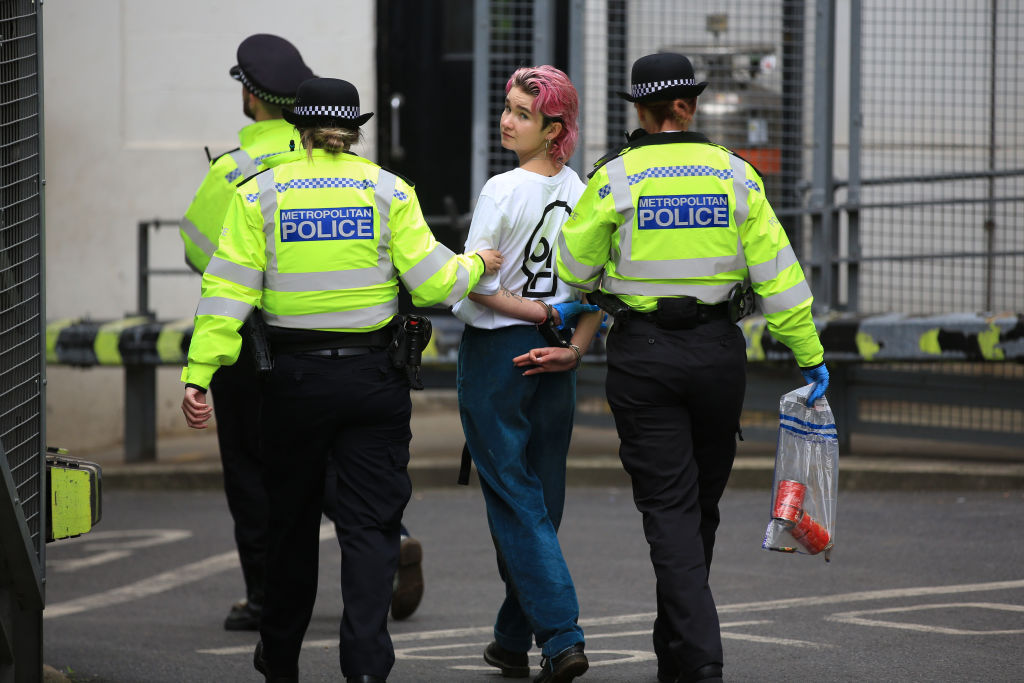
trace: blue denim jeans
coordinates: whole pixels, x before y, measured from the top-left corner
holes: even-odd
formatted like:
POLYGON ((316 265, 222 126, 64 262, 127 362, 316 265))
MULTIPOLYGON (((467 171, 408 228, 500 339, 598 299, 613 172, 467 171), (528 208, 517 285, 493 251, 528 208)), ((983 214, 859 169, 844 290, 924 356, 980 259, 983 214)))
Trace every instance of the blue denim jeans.
POLYGON ((575 372, 547 373, 526 377, 511 359, 535 347, 547 346, 533 325, 519 325, 493 330, 466 327, 459 350, 458 385, 460 412, 467 443, 478 472, 501 576, 506 586, 506 596, 495 621, 494 636, 498 644, 511 652, 528 652, 534 639, 545 655, 552 656, 585 639, 578 623, 579 609, 575 590, 556 535, 564 507, 566 461, 575 406, 575 372))

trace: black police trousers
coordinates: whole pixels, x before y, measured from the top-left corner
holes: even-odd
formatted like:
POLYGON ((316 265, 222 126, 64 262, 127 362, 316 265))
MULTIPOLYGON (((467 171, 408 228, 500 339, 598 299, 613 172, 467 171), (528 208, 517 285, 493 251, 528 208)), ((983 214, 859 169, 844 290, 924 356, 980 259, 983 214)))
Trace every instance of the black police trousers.
POLYGON ((640 510, 657 582, 657 613, 653 637, 660 670, 673 675, 687 674, 707 664, 721 664, 723 658, 718 617, 708 580, 719 516, 718 504, 732 469, 746 380, 745 340, 738 326, 721 318, 687 330, 665 330, 646 320, 616 321, 607 340, 607 395, 620 440, 620 459, 631 478, 635 505, 640 510))
POLYGON ((251 603, 262 604, 268 521, 268 503, 263 481, 263 462, 260 450, 259 430, 260 389, 253 357, 243 330, 243 345, 236 364, 221 367, 214 375, 210 384, 217 427, 217 436, 222 463, 224 486, 228 505, 234 524, 234 534, 246 588, 246 597, 251 603))
POLYGON ((336 480, 336 524, 340 534, 343 611, 340 630, 340 667, 345 678, 366 674, 387 678, 395 659, 387 624, 393 578, 398 566, 401 518, 412 491, 408 474, 411 404, 405 372, 393 368, 385 351, 376 351, 362 355, 330 357, 299 353, 277 354, 274 368, 264 384, 261 418, 270 514, 264 609, 260 629, 264 658, 272 673, 289 674, 297 670, 301 645, 310 620, 317 592, 319 538, 327 462, 330 456, 336 480))

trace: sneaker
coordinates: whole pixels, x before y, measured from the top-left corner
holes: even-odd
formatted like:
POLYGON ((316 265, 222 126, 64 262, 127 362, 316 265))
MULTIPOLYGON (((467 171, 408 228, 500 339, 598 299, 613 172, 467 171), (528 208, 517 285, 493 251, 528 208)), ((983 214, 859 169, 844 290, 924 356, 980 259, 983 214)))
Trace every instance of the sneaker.
POLYGON ((534 683, 567 683, 586 672, 590 666, 584 651, 584 643, 576 643, 551 658, 543 656, 541 662, 541 670, 538 676, 534 678, 534 683))
POLYGON ((229 614, 224 621, 224 629, 230 631, 255 631, 259 630, 262 611, 262 606, 252 603, 247 600, 242 600, 232 605, 229 614))
POLYGON ((501 670, 502 676, 508 678, 527 678, 530 672, 529 662, 527 653, 511 652, 500 646, 496 641, 492 641, 485 650, 483 656, 486 663, 501 670))
POLYGON ((403 536, 401 540, 399 564, 394 583, 391 610, 392 617, 396 620, 402 620, 413 614, 420 603, 424 590, 424 583, 422 571, 422 547, 419 541, 411 537, 403 536))

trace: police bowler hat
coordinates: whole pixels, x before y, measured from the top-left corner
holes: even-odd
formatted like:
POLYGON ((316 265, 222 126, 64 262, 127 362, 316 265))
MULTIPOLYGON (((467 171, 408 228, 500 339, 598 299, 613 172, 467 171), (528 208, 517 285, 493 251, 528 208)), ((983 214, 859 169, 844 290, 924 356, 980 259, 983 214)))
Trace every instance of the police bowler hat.
POLYGON ((301 83, 315 76, 303 60, 297 49, 288 41, 278 36, 269 34, 255 34, 242 41, 237 50, 238 64, 230 69, 229 74, 244 85, 256 97, 271 104, 287 107, 293 104, 296 92, 301 83))
POLYGON ((641 103, 672 100, 678 98, 688 99, 699 96, 707 85, 707 81, 696 83, 693 67, 689 59, 678 53, 656 53, 639 58, 633 63, 631 73, 631 92, 617 92, 618 96, 630 102, 641 103))
POLYGON ((360 114, 359 95, 354 85, 344 80, 332 78, 313 78, 304 82, 299 86, 292 111, 282 111, 285 120, 297 127, 305 128, 320 127, 339 127, 351 129, 358 128, 373 116, 373 112, 360 114))

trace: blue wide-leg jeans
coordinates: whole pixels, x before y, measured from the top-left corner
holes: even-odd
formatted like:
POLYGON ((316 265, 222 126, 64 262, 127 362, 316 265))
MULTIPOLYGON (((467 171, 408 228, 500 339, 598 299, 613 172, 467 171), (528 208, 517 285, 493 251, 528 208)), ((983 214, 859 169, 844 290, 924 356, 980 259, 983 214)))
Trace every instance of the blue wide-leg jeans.
POLYGON ((566 463, 575 406, 575 372, 547 373, 524 377, 521 369, 514 366, 511 358, 546 344, 534 325, 518 325, 490 331, 466 326, 460 346, 458 364, 458 390, 461 418, 468 446, 479 475, 500 572, 507 592, 496 619, 493 633, 498 644, 511 652, 528 652, 534 639, 545 655, 551 657, 585 639, 578 623, 579 609, 574 586, 556 536, 564 507, 566 463))

